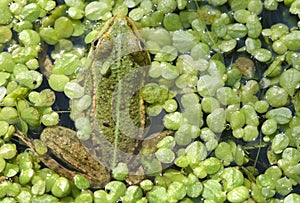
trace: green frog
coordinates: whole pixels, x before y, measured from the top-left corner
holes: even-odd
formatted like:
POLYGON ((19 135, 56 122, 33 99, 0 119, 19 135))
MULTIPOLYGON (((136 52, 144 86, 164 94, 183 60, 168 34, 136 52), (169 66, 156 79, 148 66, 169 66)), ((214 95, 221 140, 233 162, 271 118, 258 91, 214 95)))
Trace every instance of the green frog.
MULTIPOLYGON (((59 126, 49 127, 44 129, 41 135, 41 140, 47 147, 50 152, 42 155, 37 153, 36 154, 48 167, 54 170, 58 173, 70 179, 76 174, 81 174, 89 180, 92 188, 102 188, 111 178, 111 171, 119 162, 126 162, 129 168, 129 173, 134 177, 128 182, 135 183, 142 176, 140 160, 141 160, 140 152, 144 148, 154 148, 149 151, 154 152, 155 143, 170 132, 160 134, 157 136, 147 136, 147 118, 145 115, 145 105, 141 95, 141 90, 145 82, 149 66, 151 62, 149 54, 144 48, 144 43, 134 23, 127 17, 122 15, 118 15, 111 18, 103 27, 97 39, 91 47, 90 51, 87 58, 87 62, 78 80, 85 89, 85 95, 90 96, 91 104, 83 111, 77 112, 74 110, 73 116, 88 119, 90 132, 83 136, 84 140, 79 140, 76 136, 76 132, 67 128, 59 126), (54 159, 49 154, 53 155, 64 163, 63 165, 54 159)), ((31 140, 18 131, 16 135, 20 138, 35 152, 36 152, 31 140)))

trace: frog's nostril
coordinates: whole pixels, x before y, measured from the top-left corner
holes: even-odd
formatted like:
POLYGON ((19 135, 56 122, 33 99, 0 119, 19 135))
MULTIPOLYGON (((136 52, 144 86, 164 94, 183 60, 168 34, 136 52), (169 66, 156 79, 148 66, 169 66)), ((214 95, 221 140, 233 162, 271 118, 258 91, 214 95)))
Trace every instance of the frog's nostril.
POLYGON ((103 126, 108 127, 110 127, 110 125, 108 121, 104 121, 103 124, 103 126))

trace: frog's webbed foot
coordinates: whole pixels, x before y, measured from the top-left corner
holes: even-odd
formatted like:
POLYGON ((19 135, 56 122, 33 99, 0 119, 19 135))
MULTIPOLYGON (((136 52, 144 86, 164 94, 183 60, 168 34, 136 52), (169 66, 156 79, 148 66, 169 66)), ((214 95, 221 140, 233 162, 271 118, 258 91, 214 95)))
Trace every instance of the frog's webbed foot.
POLYGON ((40 52, 39 50, 38 58, 39 66, 40 70, 45 77, 48 78, 49 78, 52 73, 53 64, 48 54, 48 45, 44 43, 42 43, 41 48, 40 52))
POLYGON ((11 179, 6 176, 0 176, 0 183, 4 181, 8 180, 11 179))
POLYGON ((25 135, 24 134, 24 133, 17 129, 16 128, 16 132, 14 133, 14 137, 15 136, 21 140, 25 145, 29 147, 32 152, 37 156, 39 156, 39 155, 36 151, 34 146, 30 138, 29 138, 25 135))
POLYGON ((144 154, 146 153, 147 154, 156 152, 157 148, 157 146, 156 146, 158 143, 160 141, 167 136, 168 136, 174 133, 174 132, 170 130, 166 130, 164 131, 155 133, 149 136, 149 139, 144 140, 142 144, 142 149, 141 153, 144 154))
POLYGON ((139 167, 136 173, 137 174, 129 174, 126 179, 125 181, 130 185, 136 185, 140 183, 145 177, 145 176, 141 174, 144 174, 144 170, 143 167, 139 167))
POLYGON ((128 165, 130 173, 129 174, 126 179, 126 182, 130 185, 134 184, 138 184, 143 180, 145 179, 145 176, 153 176, 153 174, 155 174, 160 171, 160 167, 157 164, 156 158, 155 158, 154 154, 157 150, 157 145, 159 141, 160 141, 167 136, 168 136, 174 133, 174 132, 170 130, 166 130, 166 131, 155 133, 151 135, 148 137, 149 139, 144 140, 142 144, 142 148, 140 151, 138 156, 133 156, 128 165), (149 169, 147 164, 154 164, 156 169, 159 170, 153 173, 146 175, 146 171, 150 170, 149 169))

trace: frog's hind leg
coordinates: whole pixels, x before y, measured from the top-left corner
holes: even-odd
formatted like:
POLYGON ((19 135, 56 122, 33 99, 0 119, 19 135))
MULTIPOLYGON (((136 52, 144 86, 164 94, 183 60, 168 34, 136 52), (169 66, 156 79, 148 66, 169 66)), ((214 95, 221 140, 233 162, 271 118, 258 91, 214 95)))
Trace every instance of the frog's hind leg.
POLYGON ((48 167, 52 170, 59 174, 59 175, 64 177, 72 181, 73 181, 75 175, 77 174, 82 176, 89 180, 91 188, 97 189, 100 188, 105 187, 103 186, 107 183, 99 181, 97 178, 90 177, 84 174, 74 170, 71 170, 65 167, 53 158, 48 152, 42 155, 37 152, 34 145, 33 146, 32 140, 24 135, 21 131, 17 130, 16 131, 14 135, 27 145, 34 154, 42 162, 48 167))

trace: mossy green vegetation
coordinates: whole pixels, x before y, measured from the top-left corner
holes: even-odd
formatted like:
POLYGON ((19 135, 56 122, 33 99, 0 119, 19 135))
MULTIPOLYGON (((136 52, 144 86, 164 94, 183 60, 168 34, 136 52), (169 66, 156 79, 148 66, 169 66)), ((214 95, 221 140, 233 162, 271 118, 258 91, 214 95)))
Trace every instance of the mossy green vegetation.
MULTIPOLYGON (((299 0, 229 0, 188 1, 184 0, 107 0, 99 1, 67 0, 63 1, 43 0, 1 0, 0 6, 0 202, 105 202, 110 203, 120 201, 125 203, 188 202, 284 202, 295 203, 300 201, 300 175, 299 171, 300 151, 300 61, 299 0), (152 163, 144 159, 147 176, 138 183, 130 185, 128 181, 128 166, 121 162, 113 169, 111 182, 101 189, 93 189, 85 177, 76 174, 72 180, 59 175, 55 171, 44 166, 35 154, 25 148, 22 142, 14 134, 17 129, 32 138, 37 152, 47 154, 47 147, 38 138, 41 131, 45 126, 68 125, 62 113, 71 109, 70 117, 76 121, 74 126, 79 129, 78 137, 84 140, 90 131, 88 119, 80 117, 80 113, 91 105, 93 98, 85 94, 81 84, 83 67, 89 63, 87 56, 89 46, 97 37, 99 31, 107 21, 117 14, 129 16, 136 24, 145 42, 144 47, 151 55, 152 60, 148 73, 149 78, 142 90, 142 97, 147 107, 146 112, 151 119, 160 119, 160 127, 173 131, 157 143, 152 163), (58 94, 73 101, 71 107, 60 106, 62 101, 58 94)), ((109 74, 105 63, 98 72, 109 74)))

